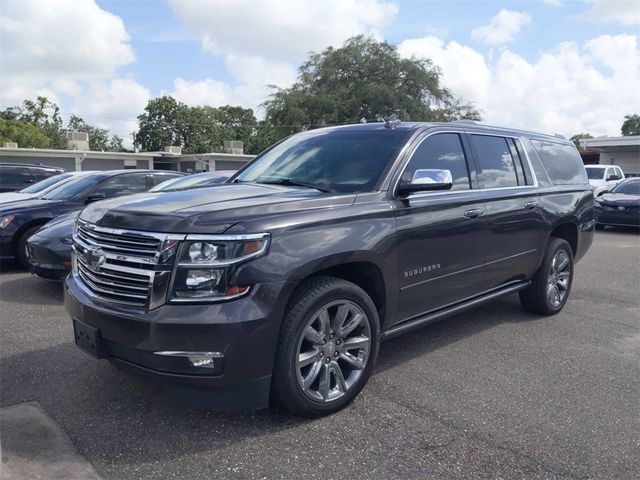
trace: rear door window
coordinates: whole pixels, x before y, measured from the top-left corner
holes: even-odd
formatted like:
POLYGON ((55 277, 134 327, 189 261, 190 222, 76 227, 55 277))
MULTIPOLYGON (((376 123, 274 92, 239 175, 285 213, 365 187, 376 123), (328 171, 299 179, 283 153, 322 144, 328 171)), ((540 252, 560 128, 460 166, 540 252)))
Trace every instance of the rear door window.
POLYGON ((553 184, 559 185, 574 184, 584 184, 589 182, 586 173, 582 160, 575 146, 556 142, 531 139, 532 144, 545 167, 553 184))
POLYGON ((146 174, 122 174, 110 178, 98 186, 92 193, 93 195, 100 194, 104 194, 105 198, 115 197, 116 196, 133 194, 147 191, 146 174))
MULTIPOLYGON (((471 134, 470 137, 477 157, 478 177, 480 188, 502 188, 515 187, 519 185, 518 176, 516 169, 516 165, 509 145, 507 139, 503 137, 471 134)), ((525 184, 523 177, 522 184, 525 184)))

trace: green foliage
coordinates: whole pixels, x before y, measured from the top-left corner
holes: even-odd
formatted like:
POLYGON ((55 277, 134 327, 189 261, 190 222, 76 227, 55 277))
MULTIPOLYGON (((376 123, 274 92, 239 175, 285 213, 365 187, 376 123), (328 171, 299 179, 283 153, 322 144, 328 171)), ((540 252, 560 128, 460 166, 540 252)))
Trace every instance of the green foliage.
POLYGON ((50 139, 44 134, 40 128, 30 123, 23 122, 15 119, 6 119, 0 116, 0 144, 4 145, 7 142, 16 142, 20 147, 31 148, 48 148, 50 144, 50 139))
POLYGON ((217 108, 206 106, 190 107, 167 95, 149 101, 143 114, 138 117, 139 129, 135 138, 135 143, 142 151, 157 151, 171 145, 182 147, 184 153, 222 152, 224 140, 239 140, 244 142, 245 152, 256 153, 261 144, 256 137, 259 125, 251 109, 247 109, 237 106, 222 106, 217 108))
POLYGON ((584 139, 589 139, 594 138, 591 134, 587 133, 578 133, 580 134, 573 135, 570 139, 575 145, 578 149, 582 148, 580 144, 580 141, 584 139))
POLYGON ((640 135, 640 115, 636 114, 625 115, 625 120, 621 128, 621 132, 623 136, 627 136, 640 135))
POLYGON ((447 121, 459 119, 480 119, 480 115, 475 106, 455 97, 441 83, 440 71, 430 60, 417 58, 405 59, 400 57, 395 47, 385 42, 379 42, 369 37, 357 36, 346 41, 341 48, 330 47, 319 53, 313 53, 299 69, 298 79, 292 87, 275 91, 264 104, 266 111, 266 120, 277 128, 280 137, 301 130, 335 124, 354 123, 362 119, 371 120, 397 113, 402 120, 425 121, 447 121))
POLYGON ((89 148, 93 151, 125 151, 122 143, 122 139, 116 135, 110 136, 109 131, 105 129, 89 125, 79 116, 72 115, 69 120, 67 128, 68 131, 85 132, 89 134, 89 148))
POLYGON ((124 151, 123 142, 119 136, 110 136, 108 130, 91 126, 78 116, 71 116, 66 129, 63 125, 58 105, 39 95, 35 101, 25 100, 21 106, 9 108, 0 113, 0 138, 3 143, 9 141, 18 143, 19 147, 30 148, 40 148, 67 149, 66 135, 68 131, 80 131, 89 133, 90 149, 100 151, 124 151))

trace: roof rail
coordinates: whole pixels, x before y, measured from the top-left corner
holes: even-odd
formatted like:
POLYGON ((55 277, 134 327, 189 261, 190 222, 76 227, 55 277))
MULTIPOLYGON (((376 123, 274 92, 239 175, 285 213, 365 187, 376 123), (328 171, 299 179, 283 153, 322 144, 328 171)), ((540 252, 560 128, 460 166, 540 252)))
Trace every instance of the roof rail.
POLYGON ((456 120, 451 123, 455 123, 472 124, 480 124, 480 123, 474 120, 468 119, 459 119, 461 120, 456 120))
POLYGON ((554 133, 554 136, 558 138, 560 138, 566 140, 566 137, 563 135, 556 133, 554 133))

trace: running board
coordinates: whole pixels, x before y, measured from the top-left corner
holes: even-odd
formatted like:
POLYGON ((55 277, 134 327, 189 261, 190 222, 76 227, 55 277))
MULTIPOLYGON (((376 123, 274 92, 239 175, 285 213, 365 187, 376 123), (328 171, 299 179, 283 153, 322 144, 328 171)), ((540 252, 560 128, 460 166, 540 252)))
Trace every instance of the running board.
POLYGON ((442 319, 469 309, 505 295, 519 291, 531 285, 531 281, 526 281, 500 288, 487 293, 436 311, 401 323, 394 326, 382 333, 381 339, 385 340, 408 331, 442 319))

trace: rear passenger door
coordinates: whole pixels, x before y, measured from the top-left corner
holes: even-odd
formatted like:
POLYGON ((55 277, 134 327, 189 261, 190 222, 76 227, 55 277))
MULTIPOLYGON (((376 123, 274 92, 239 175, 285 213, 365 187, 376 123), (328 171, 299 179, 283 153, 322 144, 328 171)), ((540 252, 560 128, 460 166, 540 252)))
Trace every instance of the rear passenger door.
POLYGON ((544 237, 543 216, 535 186, 535 179, 519 138, 469 132, 468 137, 474 153, 479 185, 483 192, 486 205, 486 219, 487 223, 484 280, 485 290, 489 290, 513 281, 527 279, 537 268, 544 237))
POLYGON ((477 190, 473 165, 463 132, 444 132, 430 135, 421 139, 403 170, 399 182, 411 180, 416 169, 445 169, 451 171, 453 182, 452 190, 414 193, 406 197, 395 197, 394 204, 397 232, 398 277, 400 282, 398 321, 406 320, 459 301, 482 291, 482 266, 484 254, 484 237, 485 221, 482 194, 477 190))
POLYGON ((9 166, 0 168, 0 192, 8 192, 21 190, 36 182, 31 173, 31 169, 27 167, 17 166, 9 166))

